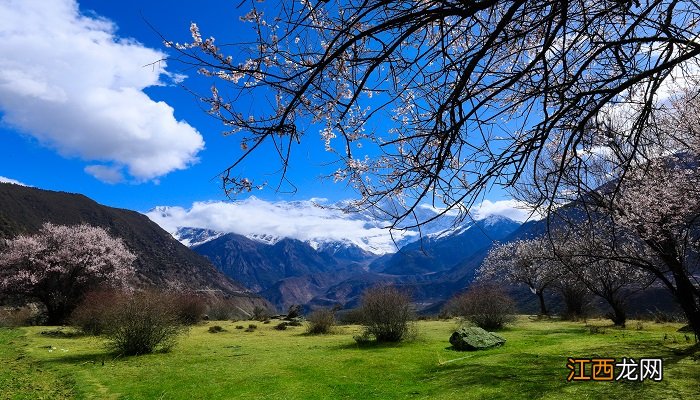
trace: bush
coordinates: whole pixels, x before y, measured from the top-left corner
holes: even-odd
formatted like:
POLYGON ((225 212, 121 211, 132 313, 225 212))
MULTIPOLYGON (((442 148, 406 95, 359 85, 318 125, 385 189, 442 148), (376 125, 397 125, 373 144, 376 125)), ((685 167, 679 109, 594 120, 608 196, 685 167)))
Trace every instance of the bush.
POLYGON ((88 293, 72 314, 70 318, 70 324, 80 330, 84 333, 92 335, 100 335, 105 331, 107 323, 107 316, 111 313, 113 308, 125 294, 114 290, 97 290, 88 293))
POLYGON ((448 303, 447 308, 451 314, 462 318, 471 322, 485 330, 492 330, 502 328, 504 324, 509 323, 515 320, 515 303, 502 289, 495 286, 473 286, 466 292, 453 298, 448 303))
POLYGON ((181 294, 173 294, 169 296, 176 311, 179 319, 182 324, 189 325, 193 325, 199 323, 202 319, 206 312, 206 304, 203 298, 194 293, 185 293, 181 294))
POLYGON ((106 317, 106 334, 109 341, 108 348, 121 355, 138 355, 151 353, 157 350, 162 351, 169 351, 176 342, 177 337, 184 332, 184 328, 179 317, 178 312, 170 300, 170 296, 155 292, 140 292, 120 299, 114 305, 106 317))
POLYGON ((328 309, 317 309, 310 314, 307 319, 309 323, 307 329, 307 333, 312 334, 326 334, 331 332, 336 323, 335 318, 335 314, 332 310, 328 309))
POLYGON ((297 304, 292 304, 288 309, 287 315, 286 318, 291 320, 292 319, 296 318, 301 317, 303 312, 303 308, 302 306, 297 304))
POLYGON ((235 306, 231 300, 217 297, 210 300, 207 309, 207 314, 210 320, 225 320, 232 319, 238 316, 237 311, 235 306))
POLYGON ((255 306, 253 310, 252 317, 253 320, 261 321, 261 322, 271 318, 270 311, 263 307, 257 306, 255 306))
POLYGON ((280 323, 274 327, 277 330, 286 330, 288 326, 288 323, 286 322, 282 322, 280 323))
POLYGON ((41 303, 31 303, 18 307, 0 307, 0 326, 17 326, 44 325, 46 322, 46 312, 41 303))
POLYGON ((216 333, 225 332, 226 330, 222 327, 218 325, 214 325, 214 326, 209 327, 208 330, 209 333, 216 333))
POLYGON ((354 309, 344 310, 336 312, 336 318, 341 324, 352 325, 362 324, 362 319, 361 311, 358 307, 354 309))
POLYGON ((414 314, 409 296, 392 286, 379 286, 365 291, 362 296, 359 310, 364 331, 360 337, 365 336, 373 336, 377 342, 399 342, 407 337, 411 327, 410 322, 414 319, 414 314))

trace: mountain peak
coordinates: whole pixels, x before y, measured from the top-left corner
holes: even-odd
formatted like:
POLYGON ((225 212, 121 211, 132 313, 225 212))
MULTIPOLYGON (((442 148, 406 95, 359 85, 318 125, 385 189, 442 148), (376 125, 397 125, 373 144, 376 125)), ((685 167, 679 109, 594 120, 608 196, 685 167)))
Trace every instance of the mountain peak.
POLYGON ((483 226, 491 226, 500 223, 511 223, 521 225, 516 221, 512 220, 512 219, 505 216, 496 214, 492 214, 476 221, 483 224, 483 226))

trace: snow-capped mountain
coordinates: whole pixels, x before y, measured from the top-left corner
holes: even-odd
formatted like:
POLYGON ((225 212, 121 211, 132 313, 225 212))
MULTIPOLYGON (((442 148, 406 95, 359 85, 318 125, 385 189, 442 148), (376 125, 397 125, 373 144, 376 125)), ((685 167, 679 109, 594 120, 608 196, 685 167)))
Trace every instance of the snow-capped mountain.
POLYGON ((355 246, 367 252, 378 255, 394 253, 400 248, 422 236, 449 235, 460 229, 465 229, 471 222, 459 224, 455 212, 448 212, 436 218, 442 210, 426 205, 418 206, 402 226, 407 228, 388 229, 389 222, 384 215, 367 211, 352 213, 343 212, 347 205, 343 202, 328 204, 324 199, 284 202, 270 202, 251 197, 244 200, 233 202, 196 202, 190 209, 174 206, 158 206, 144 214, 184 243, 190 246, 202 243, 210 237, 227 233, 236 233, 255 241, 272 245, 284 238, 298 239, 316 248, 326 245, 333 246, 337 243, 355 246), (204 234, 192 232, 188 228, 197 228, 209 232, 204 234), (410 226, 417 221, 424 224, 419 229, 410 226))
POLYGON ((371 270, 396 275, 403 275, 433 273, 449 269, 475 252, 489 246, 496 241, 502 240, 515 231, 521 224, 503 216, 490 216, 482 220, 474 221, 425 236, 420 240, 410 243, 403 247, 396 253, 388 257, 383 257, 378 259, 369 266, 371 270))
MULTIPOLYGON (((349 243, 375 255, 397 252, 397 246, 410 241, 417 235, 417 231, 398 230, 390 231, 384 227, 389 224, 366 213, 345 213, 336 205, 322 205, 315 201, 269 202, 251 197, 245 200, 234 202, 197 202, 189 209, 178 207, 159 206, 145 213, 150 218, 176 237, 184 237, 177 232, 182 228, 196 228, 223 233, 235 233, 262 243, 273 244, 284 238, 296 239, 316 247, 326 243, 349 243)), ((189 239, 188 245, 195 244, 201 241, 189 239)))
POLYGON ((187 227, 181 227, 171 234, 173 237, 188 247, 194 247, 215 239, 223 235, 223 233, 207 229, 187 227))

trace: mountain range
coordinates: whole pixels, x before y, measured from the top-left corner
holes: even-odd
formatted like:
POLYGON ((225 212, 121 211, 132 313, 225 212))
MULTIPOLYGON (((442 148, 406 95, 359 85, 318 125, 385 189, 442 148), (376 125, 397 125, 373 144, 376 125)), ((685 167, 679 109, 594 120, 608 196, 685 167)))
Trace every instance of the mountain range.
POLYGON ((260 294, 282 310, 293 304, 305 304, 311 307, 339 304, 347 306, 356 303, 363 289, 381 282, 411 287, 415 300, 426 307, 447 299, 460 289, 453 283, 467 276, 473 277, 473 269, 458 276, 448 273, 471 264, 473 256, 497 241, 503 240, 517 230, 520 224, 505 217, 492 216, 485 219, 455 226, 451 220, 432 224, 440 230, 429 231, 419 240, 407 243, 394 253, 380 254, 372 253, 350 242, 326 240, 303 241, 289 238, 276 238, 271 241, 267 235, 248 236, 187 227, 180 227, 175 234, 181 242, 190 244, 193 250, 207 257, 220 271, 260 294), (432 283, 433 291, 413 290, 432 283))

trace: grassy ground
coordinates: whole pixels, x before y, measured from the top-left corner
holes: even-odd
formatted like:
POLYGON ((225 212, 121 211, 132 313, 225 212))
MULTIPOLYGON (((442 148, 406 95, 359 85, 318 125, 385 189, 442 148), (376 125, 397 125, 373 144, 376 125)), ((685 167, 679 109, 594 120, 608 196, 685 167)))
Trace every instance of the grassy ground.
MULTIPOLYGON (((116 359, 104 351, 102 339, 83 336, 52 336, 40 334, 50 328, 42 327, 10 329, 0 328, 0 399, 28 398, 169 399, 313 399, 346 398, 407 399, 531 398, 555 399, 566 398, 667 399, 700 398, 700 362, 697 347, 688 350, 693 343, 676 331, 679 325, 646 323, 640 331, 633 321, 626 330, 604 327, 602 333, 594 333, 582 323, 551 321, 531 321, 524 317, 501 334, 508 342, 501 348, 478 352, 457 352, 449 349, 448 338, 457 325, 452 321, 419 322, 417 340, 397 345, 358 347, 352 339, 357 327, 341 327, 335 335, 305 336, 302 327, 279 331, 273 329, 274 324, 259 324, 255 332, 234 329, 240 323, 212 322, 194 327, 170 353, 116 359), (661 357, 665 361, 663 382, 567 382, 567 357, 661 357), (215 334, 207 332, 211 325, 221 325, 227 332, 215 334)), ((588 323, 606 325, 605 320, 588 323)))

